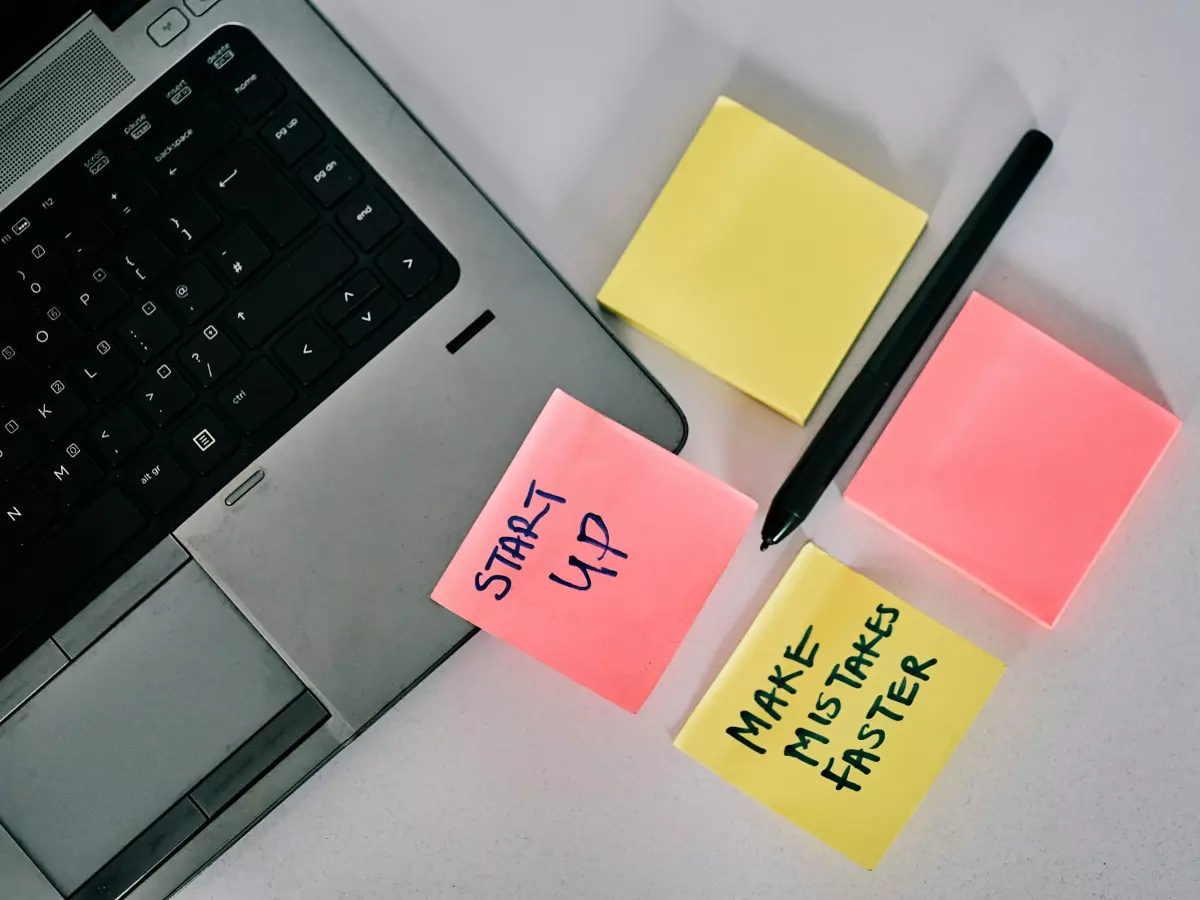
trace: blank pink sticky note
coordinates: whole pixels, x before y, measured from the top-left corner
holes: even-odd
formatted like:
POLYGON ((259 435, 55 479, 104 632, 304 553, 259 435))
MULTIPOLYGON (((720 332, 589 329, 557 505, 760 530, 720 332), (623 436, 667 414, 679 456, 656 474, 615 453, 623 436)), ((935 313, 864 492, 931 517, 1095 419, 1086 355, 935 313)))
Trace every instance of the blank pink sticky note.
POLYGON ((755 501, 560 391, 554 392, 433 592, 434 601, 626 709, 636 712, 646 700, 742 539, 756 510, 755 501))
POLYGON ((1180 426, 1176 417, 977 292, 971 296, 846 491, 845 499, 904 535, 1044 625, 1053 626, 1180 426))

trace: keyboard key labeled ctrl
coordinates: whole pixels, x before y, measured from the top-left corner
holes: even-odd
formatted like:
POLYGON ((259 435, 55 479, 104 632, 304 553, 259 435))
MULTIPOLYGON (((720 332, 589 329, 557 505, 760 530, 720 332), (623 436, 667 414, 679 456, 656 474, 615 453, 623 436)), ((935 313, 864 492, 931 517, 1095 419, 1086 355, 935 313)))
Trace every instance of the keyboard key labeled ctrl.
POLYGON ((231 385, 221 392, 218 399, 222 407, 245 434, 252 434, 282 410, 294 398, 294 391, 273 366, 264 360, 257 360, 232 379, 231 385))

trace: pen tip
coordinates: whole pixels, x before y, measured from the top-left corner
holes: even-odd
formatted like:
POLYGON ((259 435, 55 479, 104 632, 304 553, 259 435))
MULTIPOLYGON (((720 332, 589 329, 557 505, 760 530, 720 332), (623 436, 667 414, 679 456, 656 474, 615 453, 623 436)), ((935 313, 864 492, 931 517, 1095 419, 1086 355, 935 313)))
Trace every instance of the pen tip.
POLYGON ((762 543, 761 541, 760 551, 765 551, 770 548, 774 543, 768 539, 763 539, 762 543))

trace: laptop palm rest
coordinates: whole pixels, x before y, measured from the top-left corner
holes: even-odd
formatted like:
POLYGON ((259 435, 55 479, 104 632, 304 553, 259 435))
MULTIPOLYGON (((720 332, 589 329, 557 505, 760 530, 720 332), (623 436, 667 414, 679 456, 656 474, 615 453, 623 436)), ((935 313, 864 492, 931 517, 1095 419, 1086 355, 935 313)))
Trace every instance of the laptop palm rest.
POLYGON ((271 731, 267 724, 295 720, 297 705, 315 704, 297 678, 195 562, 187 564, 0 726, 0 823, 64 896, 89 894, 95 878, 120 877, 195 833, 207 820, 203 806, 211 806, 214 769, 236 780, 239 758, 271 731))

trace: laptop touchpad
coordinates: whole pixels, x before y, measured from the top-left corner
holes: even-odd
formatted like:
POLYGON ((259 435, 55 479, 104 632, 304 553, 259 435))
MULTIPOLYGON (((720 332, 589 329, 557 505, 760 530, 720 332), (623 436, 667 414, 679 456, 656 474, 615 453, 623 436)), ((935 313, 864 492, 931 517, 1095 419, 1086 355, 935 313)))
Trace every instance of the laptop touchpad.
POLYGON ((72 893, 302 692, 304 686, 195 563, 189 563, 0 727, 0 821, 64 896, 72 893))

